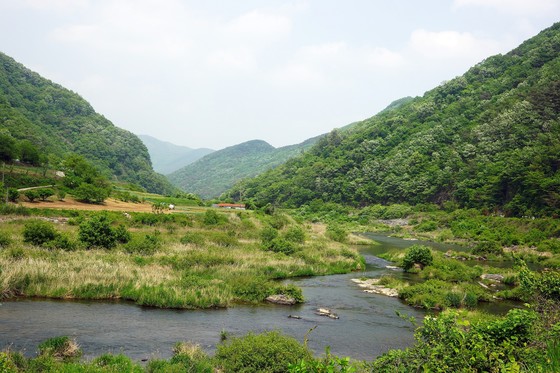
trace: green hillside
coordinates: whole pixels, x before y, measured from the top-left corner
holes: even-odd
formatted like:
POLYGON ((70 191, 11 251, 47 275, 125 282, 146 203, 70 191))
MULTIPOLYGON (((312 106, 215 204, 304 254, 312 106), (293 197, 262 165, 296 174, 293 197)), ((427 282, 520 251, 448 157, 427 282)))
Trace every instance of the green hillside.
POLYGON ((319 139, 315 137, 300 144, 276 148, 262 140, 253 140, 214 152, 175 172, 171 173, 168 177, 174 185, 188 192, 197 194, 204 198, 212 198, 217 197, 241 179, 255 176, 286 161, 290 158, 298 155, 313 145, 319 139))
POLYGON ((460 206, 502 211, 511 215, 558 214, 560 206, 560 80, 560 22, 505 55, 493 56, 471 68, 468 72, 412 100, 407 100, 392 110, 386 111, 355 125, 348 132, 333 131, 303 155, 257 177, 239 184, 228 193, 233 197, 242 195, 258 204, 271 203, 294 207, 318 200, 357 206, 396 203, 455 203, 460 206))
POLYGON ((4 54, 0 53, 0 131, 3 136, 9 136, 18 141, 27 140, 36 147, 44 158, 43 162, 53 162, 52 157, 59 159, 72 152, 82 155, 107 175, 122 181, 132 182, 141 185, 150 191, 163 193, 171 191, 172 187, 164 177, 155 173, 152 168, 148 152, 144 144, 134 134, 114 126, 111 122, 95 111, 88 102, 75 93, 42 77, 4 54))
POLYGON ((150 155, 153 167, 155 171, 165 175, 173 172, 199 159, 208 154, 214 152, 214 150, 206 148, 193 149, 188 147, 176 145, 147 135, 138 135, 138 136, 146 146, 150 155))

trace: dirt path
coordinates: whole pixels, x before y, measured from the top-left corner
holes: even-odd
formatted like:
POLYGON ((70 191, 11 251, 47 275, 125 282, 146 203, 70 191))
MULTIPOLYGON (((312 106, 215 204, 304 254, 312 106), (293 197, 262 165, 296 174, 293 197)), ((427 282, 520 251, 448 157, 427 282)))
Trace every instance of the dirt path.
POLYGON ((30 208, 63 209, 68 210, 79 210, 102 211, 112 211, 135 212, 152 212, 152 205, 148 203, 134 203, 124 202, 109 198, 102 204, 90 204, 79 202, 70 197, 66 197, 64 201, 48 201, 26 202, 20 202, 21 205, 30 208))

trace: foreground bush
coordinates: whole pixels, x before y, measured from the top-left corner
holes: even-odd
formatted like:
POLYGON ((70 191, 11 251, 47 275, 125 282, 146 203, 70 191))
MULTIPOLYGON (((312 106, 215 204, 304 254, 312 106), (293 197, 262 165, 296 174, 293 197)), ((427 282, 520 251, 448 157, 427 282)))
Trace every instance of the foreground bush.
POLYGON ((125 241, 129 239, 125 232, 120 228, 115 229, 111 227, 111 223, 106 215, 97 215, 86 221, 82 222, 80 225, 78 234, 79 240, 85 244, 87 248, 91 248, 96 247, 109 249, 115 247, 118 240, 125 241))
POLYGON ((243 337, 230 339, 219 345, 215 357, 218 365, 226 372, 277 372, 282 373, 287 371, 289 364, 296 364, 302 360, 310 357, 309 351, 295 339, 284 335, 277 331, 270 332, 257 335, 251 333, 243 337))
POLYGON ((72 361, 77 359, 81 357, 82 352, 79 346, 76 341, 66 336, 61 336, 57 337, 51 338, 43 342, 38 346, 40 356, 47 356, 52 357, 58 360, 65 361, 72 361))
POLYGON ((31 220, 25 224, 24 228, 23 233, 24 242, 39 246, 43 245, 48 242, 53 240, 57 237, 57 233, 52 223, 47 222, 42 220, 38 220, 34 219, 36 220, 31 220))

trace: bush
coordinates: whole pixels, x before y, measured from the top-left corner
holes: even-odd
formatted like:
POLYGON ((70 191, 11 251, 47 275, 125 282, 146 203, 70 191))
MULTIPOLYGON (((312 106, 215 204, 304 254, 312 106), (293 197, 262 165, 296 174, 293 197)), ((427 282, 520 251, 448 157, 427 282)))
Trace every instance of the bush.
POLYGON ((82 354, 82 352, 75 340, 71 339, 66 336, 61 336, 57 337, 51 338, 43 342, 38 346, 40 356, 49 356, 62 361, 73 361, 78 359, 82 354))
POLYGON ((88 203, 102 203, 105 199, 109 197, 110 191, 105 188, 96 186, 92 184, 85 183, 81 183, 79 187, 74 190, 73 193, 77 200, 88 203))
POLYGON ((33 201, 40 197, 39 196, 37 192, 38 191, 31 189, 33 190, 28 190, 24 192, 24 194, 30 202, 35 202, 33 201))
POLYGON ((54 240, 58 235, 58 234, 53 225, 54 224, 41 220, 31 220, 25 224, 23 232, 24 242, 39 246, 43 245, 50 241, 54 240))
POLYGON ((50 189, 39 189, 37 192, 37 193, 39 197, 42 201, 45 201, 54 194, 54 190, 50 189))
POLYGON ((8 192, 8 200, 12 202, 17 202, 19 198, 20 194, 18 190, 15 188, 9 188, 7 194, 8 192))
POLYGON ((0 248, 6 248, 11 245, 12 241, 11 237, 6 233, 4 232, 0 232, 0 248))
POLYGON ((426 246, 418 245, 412 245, 406 252, 403 261, 402 265, 404 270, 407 271, 414 267, 415 264, 419 264, 422 269, 426 266, 431 265, 433 261, 433 257, 430 248, 426 246))
POLYGON ((223 344, 218 345, 215 357, 218 364, 225 372, 286 372, 289 364, 295 364, 304 359, 310 358, 310 354, 305 347, 293 338, 284 335, 276 331, 256 335, 252 333, 240 338, 229 338, 223 344))
POLYGON ((88 249, 91 248, 96 247, 109 249, 115 247, 117 242, 117 235, 115 231, 111 226, 108 217, 105 215, 96 215, 89 220, 85 221, 80 224, 78 234, 79 240, 85 244, 88 249))
POLYGON ((132 238, 131 234, 123 224, 118 225, 114 230, 115 237, 117 241, 117 242, 122 243, 124 244, 129 242, 132 238))
POLYGON ((415 230, 419 232, 430 232, 436 230, 438 227, 437 223, 434 221, 424 221, 414 228, 416 229, 415 230))
POLYGON ((78 247, 77 248, 77 243, 66 236, 61 234, 58 234, 55 239, 51 240, 47 242, 43 245, 45 248, 52 249, 60 249, 66 251, 75 251, 78 247))
POLYGON ((305 234, 304 230, 300 227, 299 226, 295 226, 288 229, 284 235, 284 239, 291 242, 303 244, 305 241, 305 234))
POLYGON ((486 255, 490 254, 495 255, 501 255, 503 254, 503 250, 502 248, 497 242, 493 241, 485 241, 479 243, 473 248, 472 253, 476 255, 486 255))
POLYGON ((129 253, 134 254, 147 255, 151 255, 155 253, 162 245, 159 231, 154 231, 154 234, 146 234, 144 238, 140 240, 134 240, 125 245, 124 250, 129 253))
POLYGON ((187 232, 182 238, 181 236, 180 242, 185 245, 190 244, 192 244, 196 246, 200 246, 204 245, 205 241, 205 239, 203 235, 199 233, 193 232, 187 232))
POLYGON ((348 234, 345 229, 337 225, 329 225, 327 227, 326 234, 329 239, 342 243, 346 242, 348 234))
POLYGON ((279 237, 274 239, 266 244, 263 244, 263 248, 268 251, 272 251, 278 253, 283 253, 287 255, 293 254, 297 250, 297 246, 292 242, 291 242, 279 237))
POLYGON ((207 209, 203 217, 203 224, 209 226, 216 225, 227 222, 227 218, 224 214, 218 213, 214 210, 210 209, 207 209))
POLYGON ((142 367, 134 363, 131 359, 126 356, 121 354, 117 355, 109 354, 105 354, 96 358, 92 361, 92 365, 100 368, 105 372, 122 372, 139 373, 143 372, 142 367))

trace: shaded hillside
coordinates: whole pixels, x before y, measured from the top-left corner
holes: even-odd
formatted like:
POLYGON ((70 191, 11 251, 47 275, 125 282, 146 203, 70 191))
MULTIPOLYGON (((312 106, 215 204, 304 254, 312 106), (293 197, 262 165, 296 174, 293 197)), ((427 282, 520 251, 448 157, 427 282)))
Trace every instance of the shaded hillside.
POLYGON ((241 179, 255 176, 286 161, 290 158, 296 156, 313 145, 319 138, 315 137, 300 144, 276 148, 261 140, 253 140, 214 152, 183 168, 167 176, 174 185, 188 192, 197 194, 204 198, 212 198, 217 197, 241 179))
POLYGON ((138 136, 146 146, 150 155, 153 167, 155 171, 164 174, 168 174, 190 164, 208 154, 214 152, 214 150, 205 148, 193 149, 188 147, 176 145, 169 142, 162 141, 156 138, 146 135, 138 135, 138 136))
POLYGON ((501 210, 513 215, 558 214, 560 207, 560 59, 560 22, 505 55, 493 56, 473 67, 466 73, 392 110, 385 111, 356 125, 348 132, 333 131, 303 155, 254 179, 243 182, 229 192, 232 197, 242 195, 260 204, 273 203, 295 207, 317 200, 360 206, 377 203, 438 203, 453 202, 462 206, 501 210))
POLYGON ((77 94, 40 76, 4 54, 0 53, 0 130, 18 140, 28 140, 44 154, 51 154, 61 157, 70 152, 74 152, 83 155, 103 172, 119 180, 137 183, 154 192, 169 192, 173 188, 164 177, 155 173, 152 169, 148 152, 144 144, 134 134, 114 126, 110 121, 94 111, 90 104, 77 94))

